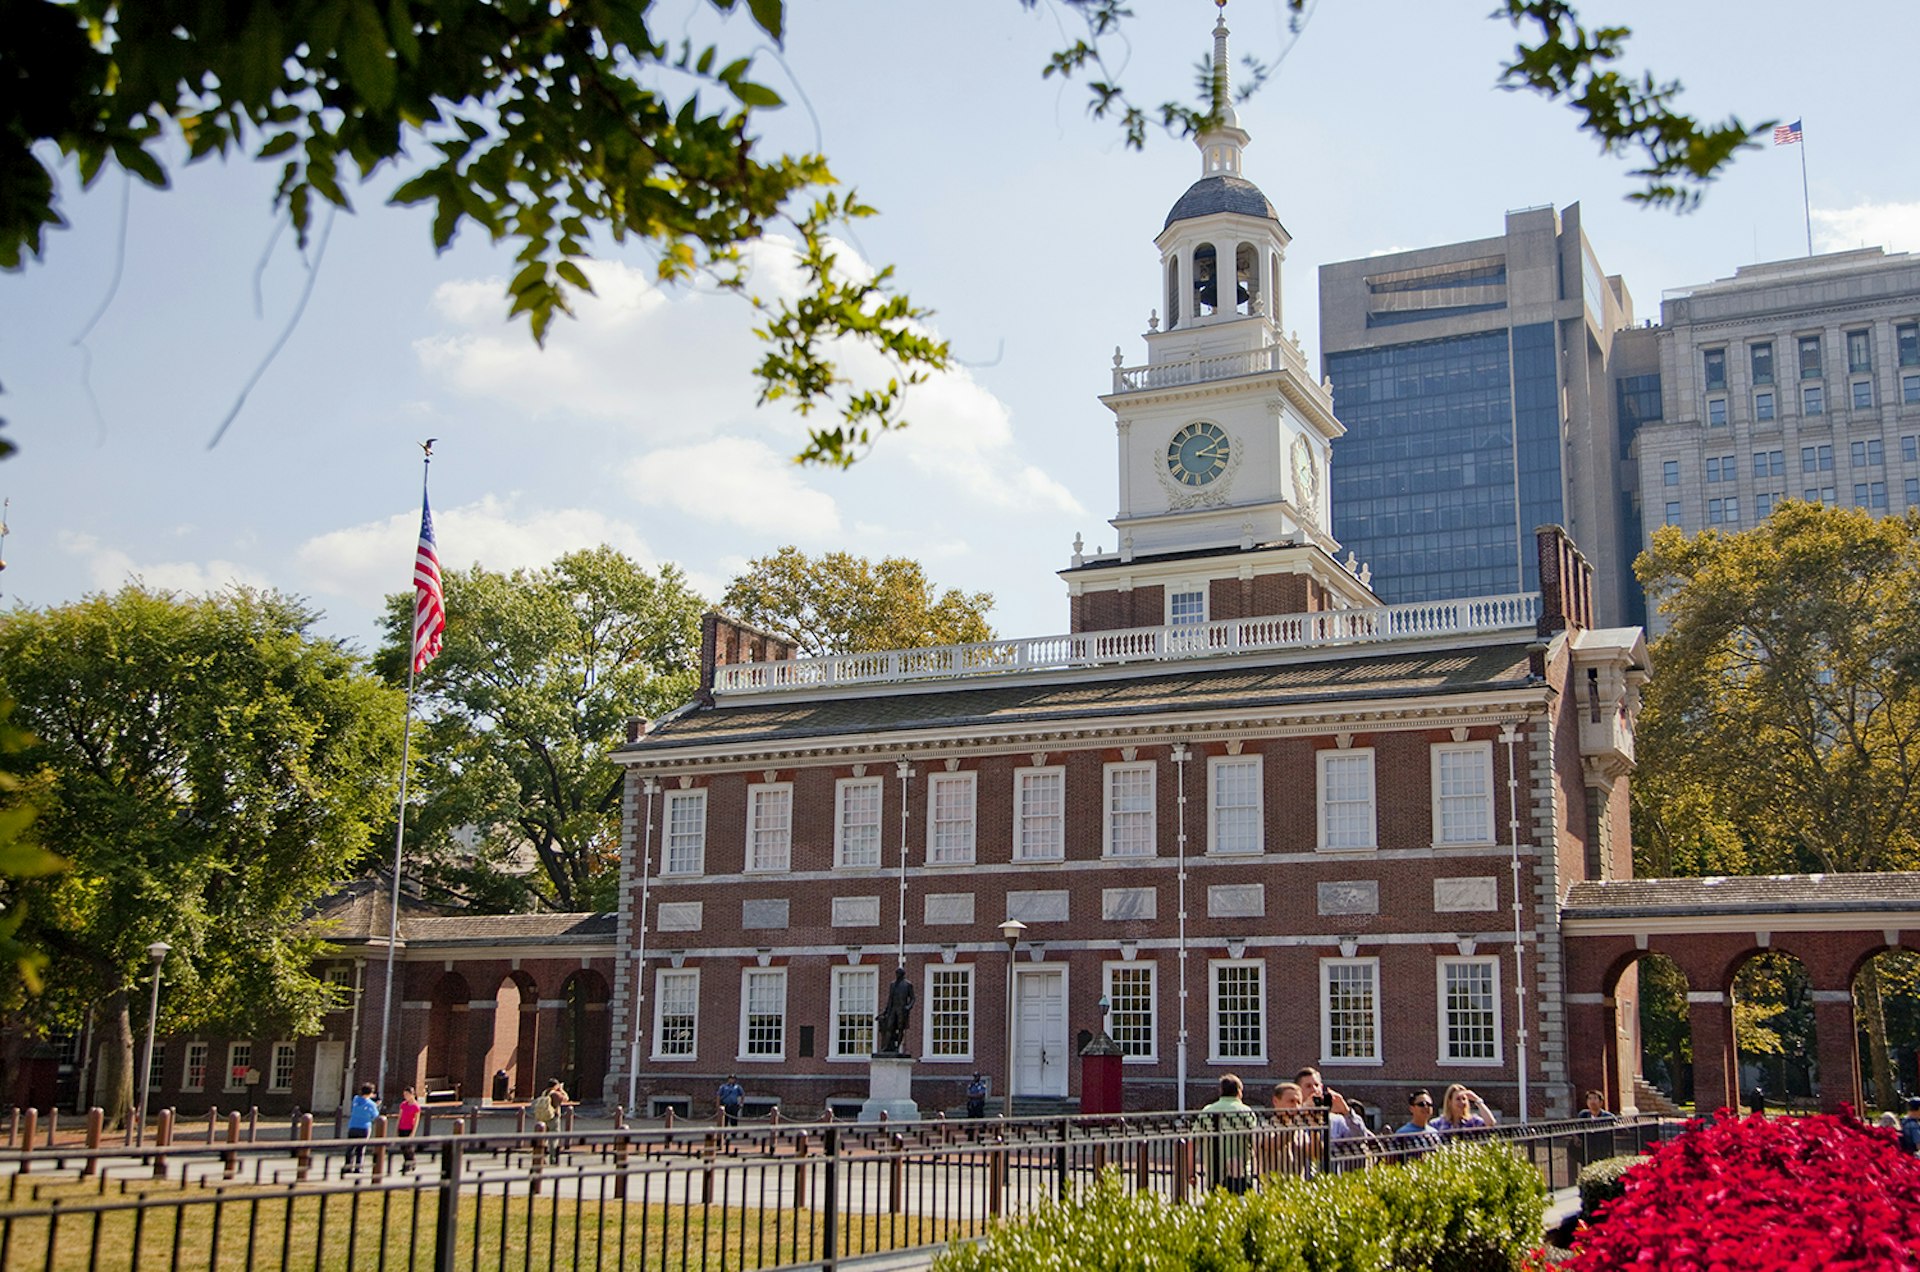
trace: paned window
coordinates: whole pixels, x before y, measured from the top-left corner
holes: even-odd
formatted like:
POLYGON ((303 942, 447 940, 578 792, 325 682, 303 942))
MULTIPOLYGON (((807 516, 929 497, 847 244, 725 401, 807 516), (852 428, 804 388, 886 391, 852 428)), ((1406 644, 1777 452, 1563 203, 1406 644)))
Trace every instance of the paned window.
POLYGON ((1920 404, 1920 375, 1910 375, 1902 375, 1902 403, 1910 405, 1915 404, 1920 404))
POLYGON ((1904 495, 1907 508, 1911 509, 1920 506, 1920 478, 1909 477, 1904 480, 1904 495))
POLYGON ((1258 853, 1263 851, 1261 782, 1262 766, 1259 756, 1215 757, 1209 761, 1211 808, 1209 851, 1217 853, 1258 853))
POLYGON ((1721 348, 1703 350, 1703 363, 1705 388, 1709 390, 1722 390, 1726 388, 1726 350, 1721 348))
POLYGON ((1494 842, 1493 817, 1492 746, 1489 741, 1436 745, 1432 751, 1432 773, 1436 842, 1443 844, 1481 844, 1494 842))
POLYGON ((1824 397, 1822 385, 1816 384, 1809 384, 1802 387, 1802 406, 1803 414, 1807 416, 1815 416, 1824 414, 1824 397))
POLYGON ((835 862, 838 867, 872 867, 880 864, 882 848, 881 819, 883 779, 876 777, 841 779, 836 785, 836 839, 835 862))
MULTIPOLYGON (((155 1041, 149 1066, 149 1088, 160 1088, 164 1085, 163 1078, 165 1065, 166 1045, 164 1041, 155 1041)), ((204 1049, 201 1061, 204 1065, 204 1049)))
POLYGON ((1756 479, 1784 475, 1784 453, 1780 450, 1754 452, 1753 459, 1753 474, 1756 479))
POLYGON ((934 773, 930 778, 928 861, 932 864, 969 864, 975 860, 976 776, 973 772, 934 773))
POLYGON ((1322 1011, 1322 1061, 1328 1063, 1378 1061, 1381 1057, 1377 958, 1322 959, 1321 963, 1322 1011))
POLYGON ((696 1055, 699 988, 699 972, 695 969, 663 969, 657 971, 655 981, 655 1018, 653 1055, 655 1059, 691 1059, 696 1055))
POLYGON ((225 1078, 225 1090, 230 1092, 245 1090, 247 1076, 252 1067, 252 1044, 248 1042, 229 1043, 227 1066, 225 1078))
POLYGON ((742 1058, 781 1059, 784 1055, 787 974, 784 968, 774 969, 748 969, 743 973, 742 1002, 741 1052, 742 1058))
POLYGON ((973 967, 968 965, 944 965, 928 969, 928 998, 926 1051, 929 1056, 950 1059, 968 1059, 972 1057, 973 967))
POLYGON ((873 967, 837 967, 833 970, 833 1029, 831 1054, 835 1057, 862 1057, 871 1055, 874 1047, 875 1016, 878 999, 878 969, 873 967))
POLYGON ((704 869, 704 852, 707 807, 705 790, 682 790, 666 792, 664 807, 664 873, 671 875, 700 874, 704 869))
POLYGON ((1670 487, 1679 485, 1679 465, 1677 460, 1665 460, 1662 466, 1663 484, 1670 487))
POLYGON ((1753 385, 1769 385, 1773 383, 1773 346, 1770 341, 1750 346, 1750 357, 1753 385))
POLYGON ((1775 505, 1785 497, 1783 492, 1766 491, 1756 493, 1756 515, 1763 519, 1770 515, 1775 505))
POLYGON ((1681 503, 1677 501, 1669 501, 1665 504, 1664 517, 1664 524, 1671 525, 1680 525, 1682 521, 1681 503))
POLYGON ((1371 749, 1323 750, 1319 752, 1320 847, 1327 849, 1358 849, 1376 847, 1374 784, 1374 755, 1371 749))
POLYGON ((1822 471, 1831 471, 1834 467, 1834 451, 1832 445, 1802 446, 1802 473, 1808 473, 1822 471))
POLYGON ((1204 625, 1207 619, 1206 593, 1204 589, 1173 590, 1168 593, 1168 625, 1177 627, 1204 625))
POLYGON ((1739 502, 1737 497, 1731 497, 1708 499, 1707 523, 1711 525, 1724 524, 1737 524, 1739 520, 1739 502))
POLYGON ((1886 483, 1881 481, 1865 483, 1856 483, 1854 487, 1854 506, 1868 509, 1872 511, 1886 511, 1887 505, 1886 483))
POLYGON ((1820 336, 1808 336, 1799 338, 1798 343, 1800 378, 1804 380, 1821 378, 1822 372, 1821 341, 1820 336))
POLYGON ((1015 861, 1056 861, 1064 858, 1064 797, 1065 769, 1060 767, 1015 770, 1016 829, 1014 847, 1015 861))
POLYGON ((1902 462, 1912 463, 1920 460, 1920 436, 1908 435, 1900 437, 1902 462))
POLYGON ((1758 422, 1773 421, 1776 417, 1775 394, 1770 390, 1763 390, 1755 393, 1754 398, 1755 417, 1758 422))
POLYGON ((748 789, 748 836, 747 869, 753 871, 787 871, 791 865, 792 789, 790 782, 766 785, 751 785, 748 789))
POLYGON ((1107 963, 1106 968, 1106 992, 1110 1007, 1107 1024, 1109 1036, 1119 1045, 1124 1057, 1150 1059, 1156 1055, 1155 1022, 1155 965, 1149 961, 1128 963, 1107 963))
POLYGON ((1861 379, 1853 381, 1850 386, 1851 390, 1851 402, 1853 410, 1868 410, 1872 408, 1873 404, 1872 384, 1870 380, 1861 379))
POLYGON ((1217 960, 1210 963, 1210 1032, 1214 1062, 1242 1060, 1265 1061, 1264 1016, 1264 963, 1256 960, 1217 960))
POLYGON ((1709 425, 1714 427, 1725 426, 1728 421, 1728 414, 1727 399, 1723 397, 1713 397, 1708 400, 1708 407, 1709 425))
POLYGON ((1152 763, 1109 764, 1104 769, 1105 789, 1105 855, 1112 857, 1147 857, 1156 855, 1155 793, 1156 771, 1152 763))
POLYGON ((1849 372, 1854 374, 1870 372, 1872 368, 1871 359, 1871 332, 1867 330, 1858 330, 1845 333, 1849 372))
POLYGON ((1896 326, 1897 359, 1900 366, 1920 366, 1920 324, 1912 323, 1904 323, 1896 326))
POLYGON ((1802 497, 1804 501, 1811 503, 1820 503, 1832 506, 1837 503, 1836 488, 1832 486, 1812 487, 1804 489, 1802 497))
POLYGON ((289 1042, 276 1042, 272 1049, 269 1076, 269 1089, 274 1092, 288 1092, 292 1090, 296 1052, 296 1044, 289 1042))
POLYGON ((1737 468, 1734 456, 1716 457, 1709 456, 1706 461, 1706 480, 1710 483, 1725 481, 1730 482, 1736 480, 1737 468))
POLYGON ((1881 466, 1884 461, 1884 448, 1882 439, 1856 440, 1850 444, 1850 459, 1853 466, 1881 466))
POLYGON ((1498 960, 1494 955, 1456 958, 1449 957, 1438 960, 1438 1017, 1440 1025, 1439 1063, 1500 1063, 1501 1047, 1498 983, 1498 960))
POLYGON ((186 1049, 185 1063, 183 1075, 183 1090, 200 1092, 205 1086, 209 1055, 209 1044, 202 1042, 188 1042, 186 1049))

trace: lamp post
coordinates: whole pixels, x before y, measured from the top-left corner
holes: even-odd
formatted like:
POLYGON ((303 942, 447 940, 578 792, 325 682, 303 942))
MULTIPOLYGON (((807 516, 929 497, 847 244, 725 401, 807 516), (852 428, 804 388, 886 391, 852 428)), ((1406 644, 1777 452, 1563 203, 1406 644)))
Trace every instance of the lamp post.
POLYGON ((1006 1057, 1005 1078, 1006 1084, 1003 1099, 1003 1114, 1010 1119, 1013 1115, 1015 1049, 1014 1045, 1015 1009, 1014 997, 1016 949, 1020 936, 1026 929, 1026 925, 1017 919, 1009 918, 998 926, 1008 948, 1007 975, 1007 996, 1005 1042, 1006 1057))
POLYGON ((135 1145, 141 1145, 144 1139, 144 1127, 149 1101, 158 1004, 162 964, 171 947, 165 941, 155 941, 146 948, 152 964, 149 1017, 147 1023, 144 1054, 141 1071, 140 1095, 135 1124, 135 1145))

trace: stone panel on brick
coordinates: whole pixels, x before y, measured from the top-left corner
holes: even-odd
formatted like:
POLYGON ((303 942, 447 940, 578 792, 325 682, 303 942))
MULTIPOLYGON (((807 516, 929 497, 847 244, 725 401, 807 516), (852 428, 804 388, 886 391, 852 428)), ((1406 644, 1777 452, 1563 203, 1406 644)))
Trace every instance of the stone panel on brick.
POLYGON ((786 929, 789 925, 790 901, 783 898, 779 899, 747 900, 742 902, 742 927, 747 930, 762 929, 786 929))
POLYGON ((1498 897, 1497 880, 1495 876, 1438 878, 1434 880, 1434 908, 1436 912, 1490 912, 1498 909, 1498 897))
POLYGON ((924 922, 928 925, 971 925, 975 920, 975 897, 973 893, 929 894, 925 897, 924 910, 924 922))
POLYGON ((1102 894, 1102 919, 1113 921, 1138 920, 1152 920, 1157 918, 1157 889, 1148 888, 1106 888, 1102 894))
POLYGON ((1208 916, 1212 918, 1259 918, 1265 916, 1265 893, 1263 884, 1210 885, 1207 895, 1208 916))
POLYGON ((703 921, 703 903, 698 901, 681 902, 661 902, 656 913, 656 931, 683 931, 696 932, 701 930, 703 921))
POLYGON ((1318 911, 1320 915, 1370 915, 1379 913, 1379 885, 1376 880, 1322 882, 1318 884, 1318 911))
POLYGON ((1069 917, 1069 892, 1065 890, 1013 891, 1007 895, 1007 917, 1031 924, 1038 922, 1067 922, 1069 917))
POLYGON ((874 927, 880 924, 880 899, 876 896, 860 897, 834 897, 832 904, 832 927, 874 927))

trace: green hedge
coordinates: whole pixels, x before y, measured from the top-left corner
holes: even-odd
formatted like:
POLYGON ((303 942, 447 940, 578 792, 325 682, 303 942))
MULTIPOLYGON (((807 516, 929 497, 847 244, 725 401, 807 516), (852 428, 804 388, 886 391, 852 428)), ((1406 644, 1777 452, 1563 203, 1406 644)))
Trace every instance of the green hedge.
POLYGON ((1591 1162, 1581 1170, 1576 1181, 1581 1200, 1581 1216, 1590 1222, 1595 1218, 1601 1205, 1624 1194, 1624 1177, 1629 1170, 1649 1159, 1646 1155, 1618 1155, 1591 1162))
POLYGON ((1244 1198, 1215 1190, 1191 1205, 1175 1206, 1156 1194, 1131 1192, 1120 1173, 1111 1171, 1070 1203, 1047 1205, 976 1244, 956 1245, 934 1261, 935 1272, 1030 1272, 1035 1269, 1087 1269, 1106 1272, 1506 1272, 1539 1243, 1546 1193, 1537 1170, 1504 1147, 1462 1144, 1403 1165, 1388 1165, 1305 1181, 1279 1177, 1244 1198))

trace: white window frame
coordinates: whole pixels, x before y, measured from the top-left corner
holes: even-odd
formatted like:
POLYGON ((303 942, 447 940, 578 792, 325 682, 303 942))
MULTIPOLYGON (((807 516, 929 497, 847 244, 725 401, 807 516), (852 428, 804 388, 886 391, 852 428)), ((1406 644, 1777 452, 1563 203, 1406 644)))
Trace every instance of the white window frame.
POLYGON ((652 1061, 668 1063, 695 1061, 699 1056, 700 1039, 699 1035, 701 972, 698 968, 657 967, 654 978, 651 1056, 652 1061), (691 987, 691 1010, 686 1014, 691 1023, 686 1050, 669 1052, 662 1049, 665 1040, 664 1022, 668 1000, 666 986, 671 979, 691 987))
POLYGON ((251 1070, 253 1066, 253 1045, 251 1040, 230 1042, 227 1049, 227 1061, 223 1074, 223 1082, 222 1091, 227 1092, 242 1092, 246 1090, 244 1073, 236 1079, 235 1069, 251 1070), (244 1066, 240 1061, 244 1055, 244 1066))
POLYGON ((696 876, 705 873, 704 856, 707 821, 707 792, 704 788, 665 791, 662 807, 662 874, 670 876, 696 876), (675 831, 675 810, 682 806, 689 809, 687 826, 679 831, 675 831), (676 851, 682 854, 676 864, 676 851))
POLYGON ((1382 991, 1378 956, 1322 958, 1319 971, 1320 1063, 1324 1066, 1377 1066, 1383 1063, 1382 1012, 1382 991), (1331 993, 1335 968, 1363 968, 1369 971, 1371 990, 1371 1028, 1373 1048, 1371 1055, 1334 1054, 1333 1019, 1331 993))
POLYGON ((1210 620, 1210 588, 1206 580, 1183 579, 1166 585, 1164 589, 1164 619, 1166 627, 1186 629, 1205 626, 1210 620), (1200 600, 1198 618, 1177 619, 1175 610, 1176 598, 1197 595, 1200 600))
POLYGON ((210 1057, 210 1044, 202 1041, 189 1041, 185 1048, 181 1091, 186 1092, 199 1092, 205 1089, 207 1068, 210 1057), (199 1070, 200 1080, 195 1083, 193 1076, 196 1066, 199 1070))
MULTIPOLYGON (((1347 749, 1323 748, 1316 754, 1316 779, 1317 849, 1324 852, 1372 851, 1378 849, 1378 804, 1376 755, 1372 747, 1356 747, 1347 749), (1335 805, 1331 797, 1329 768, 1363 762, 1365 766, 1365 828, 1362 842, 1333 842, 1332 813, 1335 805)), ((1359 800, 1341 802, 1357 805, 1359 800)))
MULTIPOLYGON (((871 869, 881 865, 884 857, 884 779, 878 776, 840 779, 836 782, 835 807, 835 867, 841 869, 871 869), (873 792, 872 860, 852 860, 849 850, 849 830, 853 829, 848 818, 849 801, 854 792, 873 792)), ((863 823, 857 828, 864 832, 867 826, 863 823)))
POLYGON ((978 980, 975 965, 962 963, 948 964, 941 963, 926 967, 926 1004, 922 1022, 922 1060, 933 1063, 972 1063, 977 1044, 976 1011, 978 980), (936 1011, 935 978, 948 976, 962 977, 965 983, 964 1012, 965 1048, 959 1051, 941 1052, 936 1050, 936 1021, 946 1018, 947 1013, 936 1011))
POLYGON ((1263 756, 1241 754, 1208 757, 1208 851, 1209 855, 1252 856, 1264 853, 1264 775, 1263 756), (1253 847, 1221 847, 1220 824, 1221 806, 1219 802, 1221 787, 1219 775, 1222 769, 1250 765, 1253 779, 1253 847))
POLYGON ((293 1089, 294 1072, 297 1062, 296 1044, 291 1042, 275 1042, 270 1046, 267 1090, 279 1094, 289 1092, 293 1089), (282 1061, 283 1057, 285 1061, 285 1076, 282 1080, 282 1061))
POLYGON ((1208 963, 1208 1003, 1207 1032, 1208 1064, 1263 1065, 1268 1063, 1265 961, 1258 959, 1210 959, 1208 963), (1222 1055, 1219 1050, 1220 1036, 1220 973, 1225 970, 1251 968, 1255 970, 1259 1016, 1257 1055, 1222 1055))
POLYGON ((1433 841, 1436 846, 1487 845, 1497 843, 1494 799, 1493 744, 1489 740, 1433 744, 1430 753, 1430 771, 1433 841), (1477 796, 1483 813, 1485 834, 1472 838, 1458 837, 1448 832, 1446 810, 1449 799, 1464 801, 1474 797, 1470 795, 1449 796, 1443 786, 1443 766, 1448 755, 1470 755, 1480 756, 1479 772, 1484 782, 1484 790, 1477 796))
POLYGON ((792 866, 793 790, 791 782, 751 783, 747 789, 744 868, 747 873, 788 873, 792 866))
POLYGON ((1436 978, 1437 1064, 1450 1066, 1498 1067, 1504 1063, 1504 1042, 1500 966, 1501 961, 1498 955, 1449 956, 1436 959, 1436 978), (1448 969, 1462 964, 1489 968, 1492 1040, 1493 1056, 1464 1056, 1454 1053, 1450 1027, 1452 1022, 1448 999, 1448 969))
MULTIPOLYGON (((1103 963, 1103 992, 1110 1004, 1115 1002, 1114 983, 1116 972, 1144 973, 1147 980, 1146 995, 1146 1051, 1138 1054, 1123 1052, 1123 1064, 1151 1065, 1157 1063, 1159 1034, 1157 963, 1152 960, 1142 959, 1134 961, 1107 961, 1103 963)), ((1109 1016, 1110 1021, 1118 1019, 1117 1007, 1109 1016)), ((1119 1042, 1119 1038, 1110 1027, 1107 1032, 1119 1042)))
POLYGON ((1151 761, 1108 763, 1103 768, 1102 822, 1103 826, 1102 853, 1105 858, 1145 859, 1157 856, 1157 765, 1151 761), (1117 851, 1116 846, 1116 819, 1122 817, 1135 818, 1145 816, 1146 834, 1146 851, 1117 851), (1115 787, 1119 778, 1145 776, 1145 809, 1118 809, 1115 787))
POLYGON ((787 967, 765 968, 750 966, 742 969, 741 976, 739 1025, 737 1060, 746 1063, 783 1063, 786 1058, 786 1044, 790 1031, 788 1027, 788 971, 787 967), (760 1050, 749 1053, 750 1021, 753 1017, 752 986, 759 979, 777 985, 779 1044, 778 1050, 760 1050))
POLYGON ((864 1060, 870 1057, 876 1044, 875 1036, 877 1029, 876 1011, 880 986, 879 966, 840 966, 832 968, 830 1008, 828 1059, 848 1061, 864 1060), (846 1049, 842 1047, 842 1025, 845 1020, 866 1015, 866 1050, 846 1049), (854 982, 864 982, 868 988, 863 999, 856 999, 852 1011, 845 1010, 849 1005, 844 996, 850 991, 845 987, 854 982), (858 1006, 864 1001, 864 1011, 858 1006))
MULTIPOLYGON (((971 770, 931 773, 928 780, 926 845, 925 856, 927 865, 972 865, 976 859, 978 826, 977 773, 971 770), (940 794, 944 786, 964 791, 963 801, 966 808, 963 832, 958 834, 956 842, 943 846, 939 842, 940 794)), ((958 819, 952 819, 956 827, 960 824, 958 819)))
MULTIPOLYGON (((159 1039, 154 1042, 149 1063, 149 1084, 151 1088, 163 1088, 166 1052, 166 1039, 159 1039)), ((76 1044, 84 1044, 84 1035, 76 1034, 73 1039, 76 1044)))
POLYGON ((1777 418, 1777 398, 1774 388, 1765 388, 1754 391, 1754 417, 1757 422, 1775 422, 1777 418))
POLYGON ((1059 862, 1065 859, 1066 793, 1066 770, 1064 766, 1015 768, 1013 778, 1013 812, 1012 845, 1013 860, 1017 862, 1059 862), (1050 781, 1057 783, 1053 812, 1030 811, 1029 799, 1037 800, 1050 781), (1029 840, 1029 830, 1034 832, 1033 842, 1029 840))

